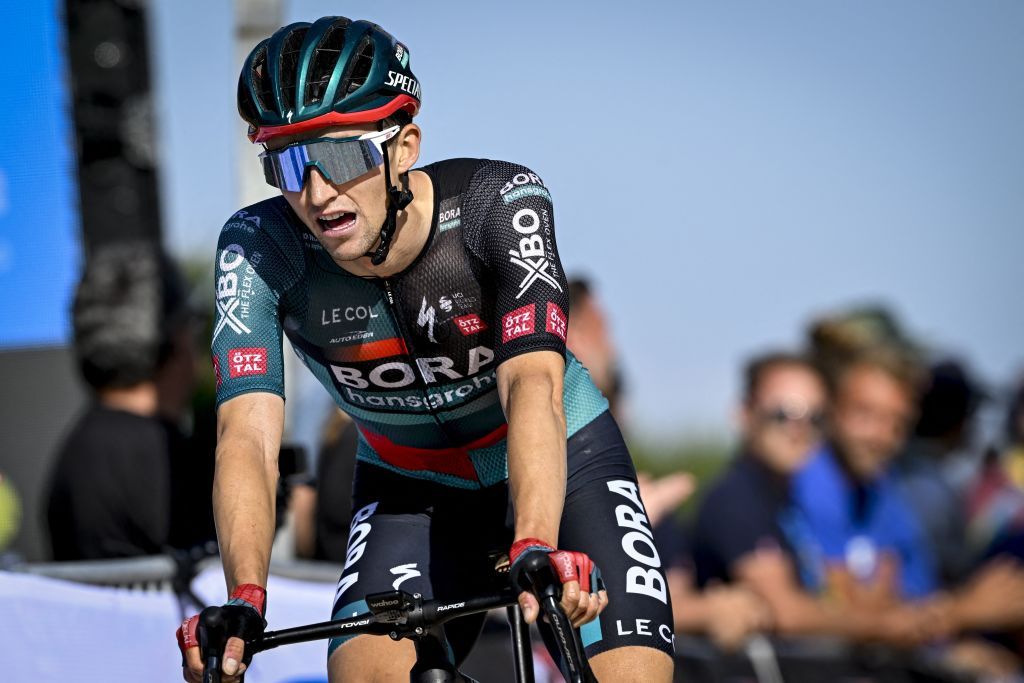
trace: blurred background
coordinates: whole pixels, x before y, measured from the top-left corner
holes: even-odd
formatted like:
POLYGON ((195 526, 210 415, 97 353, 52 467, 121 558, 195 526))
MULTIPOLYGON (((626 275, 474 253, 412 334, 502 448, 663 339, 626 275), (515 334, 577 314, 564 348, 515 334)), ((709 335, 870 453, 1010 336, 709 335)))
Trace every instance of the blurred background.
MULTIPOLYGON (((0 548, 9 564, 53 560, 54 472, 85 410, 102 391, 83 377, 83 342, 75 347, 74 291, 92 262, 101 274, 117 271, 105 255, 125 245, 154 254, 151 272, 119 275, 95 291, 124 292, 131 281, 150 282, 167 318, 187 310, 189 351, 195 355, 178 409, 153 409, 194 461, 133 474, 170 481, 172 501, 191 499, 180 483, 210 469, 213 427, 207 328, 215 316, 211 265, 221 224, 238 208, 272 195, 234 107, 239 65, 251 46, 283 24, 333 13, 376 21, 407 44, 423 91, 424 163, 463 155, 511 160, 531 166, 553 192, 563 265, 595 299, 603 342, 590 366, 605 362, 637 463, 654 476, 683 471, 702 487, 743 447, 744 363, 766 349, 806 350, 823 323, 900 345, 922 369, 922 397, 944 362, 955 365, 954 388, 969 397, 971 425, 942 469, 961 491, 1013 443, 1012 412, 1024 369, 1024 307, 1019 304, 1024 246, 1024 5, 1013 0, 868 2, 592 2, 438 3, 295 0, 38 0, 5 7, 0 28, 5 105, 0 110, 0 272, 0 406, 0 548)), ((320 388, 290 367, 287 435, 296 490, 315 475, 332 409, 320 388)), ((154 522, 179 550, 208 539, 164 519, 154 522)), ((120 324, 145 336, 146 323, 176 335, 125 303, 120 324)), ((88 488, 102 463, 62 475, 88 488)), ((149 370, 166 370, 165 338, 159 338, 149 370)), ((583 347, 598 334, 592 327, 575 335, 583 347)), ((685 503, 683 518, 699 504, 698 494, 685 503)))

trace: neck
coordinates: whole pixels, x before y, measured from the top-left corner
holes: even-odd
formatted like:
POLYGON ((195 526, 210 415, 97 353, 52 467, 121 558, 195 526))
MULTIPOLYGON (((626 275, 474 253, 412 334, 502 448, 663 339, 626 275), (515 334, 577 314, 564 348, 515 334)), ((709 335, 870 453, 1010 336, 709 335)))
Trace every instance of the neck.
POLYGON ((157 413, 158 401, 156 386, 149 381, 141 384, 126 388, 109 388, 98 391, 99 402, 105 407, 147 417, 153 416, 157 413))
POLYGON ((429 235, 434 215, 434 203, 433 186, 428 176, 420 171, 413 171, 408 174, 410 188, 414 196, 413 201, 398 214, 396 230, 386 260, 380 266, 373 266, 369 257, 363 257, 355 261, 346 262, 340 265, 354 275, 384 278, 388 277, 405 269, 419 256, 429 235))

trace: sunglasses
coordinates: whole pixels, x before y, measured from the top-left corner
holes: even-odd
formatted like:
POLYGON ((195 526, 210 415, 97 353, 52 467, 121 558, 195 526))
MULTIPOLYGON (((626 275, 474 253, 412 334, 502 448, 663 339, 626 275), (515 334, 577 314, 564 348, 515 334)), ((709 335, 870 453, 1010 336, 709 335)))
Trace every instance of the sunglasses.
POLYGON ((825 415, 823 411, 810 411, 806 409, 781 406, 777 406, 758 411, 758 416, 764 422, 776 426, 786 426, 792 424, 804 423, 819 431, 825 427, 825 415))
POLYGON ((259 155, 263 168, 266 181, 270 185, 286 191, 299 192, 305 183, 308 168, 315 167, 328 180, 338 185, 343 184, 379 167, 383 162, 383 145, 398 133, 401 127, 396 125, 382 131, 369 133, 357 137, 341 138, 317 138, 294 143, 277 150, 267 150, 259 155))

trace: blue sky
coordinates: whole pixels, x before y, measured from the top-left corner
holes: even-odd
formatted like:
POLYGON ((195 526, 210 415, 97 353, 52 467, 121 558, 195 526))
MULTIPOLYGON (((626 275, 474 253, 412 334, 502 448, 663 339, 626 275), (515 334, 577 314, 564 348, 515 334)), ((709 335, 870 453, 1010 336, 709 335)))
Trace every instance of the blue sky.
MULTIPOLYGON (((407 44, 423 90, 424 163, 460 155, 502 158, 530 165, 553 191, 560 250, 569 273, 586 273, 598 283, 627 370, 634 427, 658 435, 726 426, 742 360, 752 351, 799 342, 801 329, 812 316, 848 304, 885 301, 927 342, 962 355, 991 383, 1006 383, 1024 367, 1024 307, 1020 302, 1024 228, 1024 4, 1011 0, 970 3, 925 0, 838 2, 536 2, 321 2, 286 1, 286 22, 335 13, 377 21, 407 44)), ((233 110, 238 61, 230 41, 233 3, 157 1, 154 10, 156 64, 162 108, 166 235, 178 253, 211 254, 221 222, 237 207, 234 150, 245 142, 233 110)))

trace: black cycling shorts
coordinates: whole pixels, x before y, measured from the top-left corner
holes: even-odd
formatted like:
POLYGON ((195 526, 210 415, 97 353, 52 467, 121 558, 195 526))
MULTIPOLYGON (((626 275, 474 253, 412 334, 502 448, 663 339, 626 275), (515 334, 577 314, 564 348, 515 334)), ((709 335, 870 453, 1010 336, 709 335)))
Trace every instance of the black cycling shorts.
MULTIPOLYGON (((353 497, 354 513, 348 541, 346 562, 332 608, 335 619, 366 612, 365 595, 399 589, 434 599, 455 601, 494 590, 494 555, 507 552, 513 538, 513 519, 507 483, 472 491, 407 478, 379 467, 358 462, 353 497)), ((605 412, 568 439, 567 491, 558 543, 560 548, 586 552, 602 571, 610 602, 598 619, 580 628, 588 658, 620 646, 648 646, 673 655, 672 611, 662 563, 638 493, 633 465, 615 420, 605 412)), ((444 628, 457 663, 467 654, 484 620, 482 615, 452 621, 444 628)), ((330 641, 329 655, 352 636, 330 641)))

